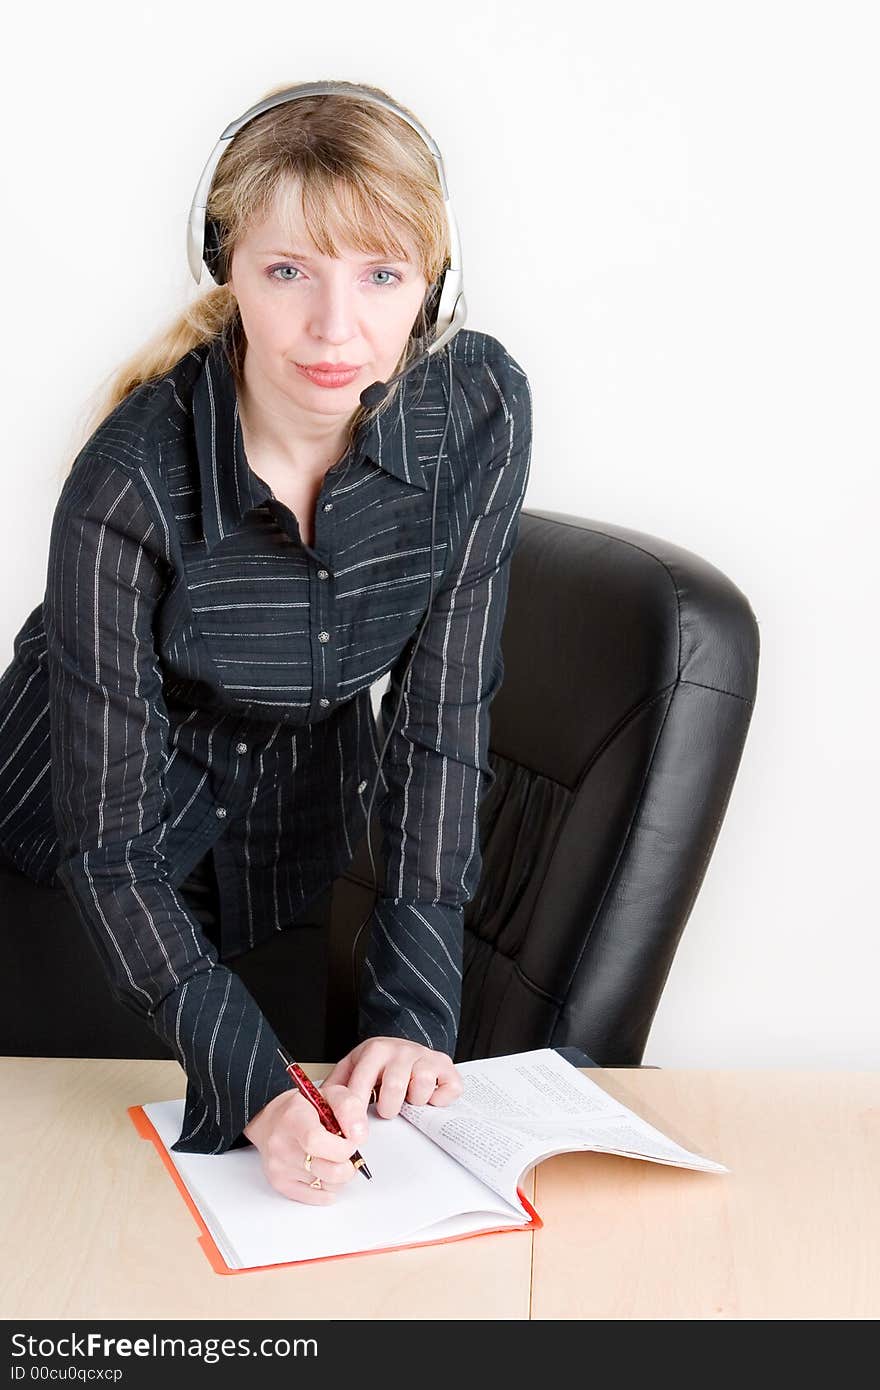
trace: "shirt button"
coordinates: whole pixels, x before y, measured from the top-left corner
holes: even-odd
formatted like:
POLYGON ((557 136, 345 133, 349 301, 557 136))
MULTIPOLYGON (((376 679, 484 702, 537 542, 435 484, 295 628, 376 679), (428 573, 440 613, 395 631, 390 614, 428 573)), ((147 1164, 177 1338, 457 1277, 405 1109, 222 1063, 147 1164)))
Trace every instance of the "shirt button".
POLYGON ((323 509, 324 512, 330 512, 333 508, 333 504, 328 502, 324 504, 323 509))
POLYGON ((366 780, 362 780, 358 785, 357 791, 361 793, 366 790, 368 784, 366 780))
POLYGON ((247 743, 243 742, 236 743, 236 752, 240 754, 244 754, 248 751, 248 747, 247 743))
POLYGON ((320 569, 318 572, 318 578, 323 580, 329 578, 329 572, 325 569, 320 569))
POLYGON ((322 707, 328 707, 330 704, 330 699, 323 697, 319 701, 319 705, 322 707))
POLYGON ((217 807, 215 810, 215 814, 217 818, 225 818, 227 814, 226 808, 222 807, 217 807))
POLYGON ((330 639, 330 633, 326 631, 322 631, 318 633, 318 640, 322 643, 327 643, 330 639))

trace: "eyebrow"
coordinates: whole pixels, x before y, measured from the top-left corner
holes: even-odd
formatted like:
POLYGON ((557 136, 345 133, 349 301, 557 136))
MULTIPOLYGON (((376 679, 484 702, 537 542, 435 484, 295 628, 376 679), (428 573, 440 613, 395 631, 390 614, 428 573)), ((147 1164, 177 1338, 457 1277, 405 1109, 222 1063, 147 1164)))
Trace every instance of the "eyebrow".
MULTIPOLYGON (((279 256, 303 261, 307 263, 313 263, 313 259, 304 253, 293 251, 267 251, 261 254, 269 256, 279 256)), ((391 262, 397 264, 410 264, 406 258, 400 259, 386 255, 370 258, 364 258, 362 263, 370 265, 391 262)))

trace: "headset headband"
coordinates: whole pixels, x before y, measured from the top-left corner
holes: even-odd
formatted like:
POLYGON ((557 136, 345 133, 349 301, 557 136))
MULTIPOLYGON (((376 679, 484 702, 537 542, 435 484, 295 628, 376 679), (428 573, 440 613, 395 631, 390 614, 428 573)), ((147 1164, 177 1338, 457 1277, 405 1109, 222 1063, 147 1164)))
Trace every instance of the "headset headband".
POLYGON ((427 353, 433 354, 447 342, 464 323, 466 315, 459 235, 449 196, 442 156, 436 143, 424 127, 395 103, 356 84, 338 80, 299 84, 261 100, 228 125, 222 133, 203 170, 191 205, 187 230, 187 253, 189 266, 197 285, 201 282, 202 265, 206 267, 217 285, 225 282, 214 258, 206 255, 206 209, 216 168, 229 142, 244 125, 265 111, 285 102, 315 95, 332 94, 352 95, 391 111, 409 124, 421 137, 435 160, 449 230, 450 264, 443 274, 432 298, 432 305, 439 299, 433 330, 434 336, 427 353))

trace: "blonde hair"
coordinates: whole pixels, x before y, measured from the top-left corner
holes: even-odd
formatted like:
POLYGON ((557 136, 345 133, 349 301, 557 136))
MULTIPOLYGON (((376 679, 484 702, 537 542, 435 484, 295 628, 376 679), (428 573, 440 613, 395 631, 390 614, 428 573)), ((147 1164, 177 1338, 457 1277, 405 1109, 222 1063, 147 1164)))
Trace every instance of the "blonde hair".
MULTIPOLYGON (((427 307, 450 260, 449 232, 435 160, 419 134, 394 112, 351 94, 333 93, 302 98, 268 109, 239 130, 224 152, 215 172, 206 214, 218 224, 225 265, 230 265, 234 248, 251 224, 277 210, 282 222, 292 183, 299 184, 305 228, 322 255, 338 256, 340 243, 349 243, 363 254, 387 254, 397 259, 409 254, 404 239, 415 244, 419 269, 430 287, 394 372, 402 371, 422 348, 428 330, 427 307)), ((188 352, 223 335, 227 341, 236 381, 240 384, 245 342, 237 301, 229 285, 212 284, 102 382, 85 427, 84 443, 127 396, 143 384, 160 378, 188 352)), ((385 412, 395 400, 400 385, 396 382, 380 405, 369 410, 359 405, 349 425, 349 443, 367 419, 385 412)), ((270 88, 259 100, 285 90, 289 83, 270 88)), ((381 88, 365 87, 366 91, 391 100, 381 88)))

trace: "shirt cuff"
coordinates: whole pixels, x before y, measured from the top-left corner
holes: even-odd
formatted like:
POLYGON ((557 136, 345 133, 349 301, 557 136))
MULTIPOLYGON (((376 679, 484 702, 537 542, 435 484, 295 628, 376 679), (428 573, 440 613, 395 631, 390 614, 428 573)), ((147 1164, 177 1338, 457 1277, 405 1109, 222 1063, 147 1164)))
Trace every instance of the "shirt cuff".
POLYGON ((161 1003, 150 1020, 155 1030, 174 1051, 187 1075, 187 1088, 180 1136, 171 1147, 173 1152, 219 1154, 251 1143, 243 1133, 244 1126, 270 1101, 293 1085, 277 1049, 279 1040, 241 979, 225 966, 219 965, 191 976, 161 1003))
POLYGON ((376 1036, 402 1037, 453 1057, 460 1020, 462 971, 463 907, 419 900, 378 897, 371 920, 370 938, 360 982, 358 1008, 358 1032, 360 1041, 376 1036))

